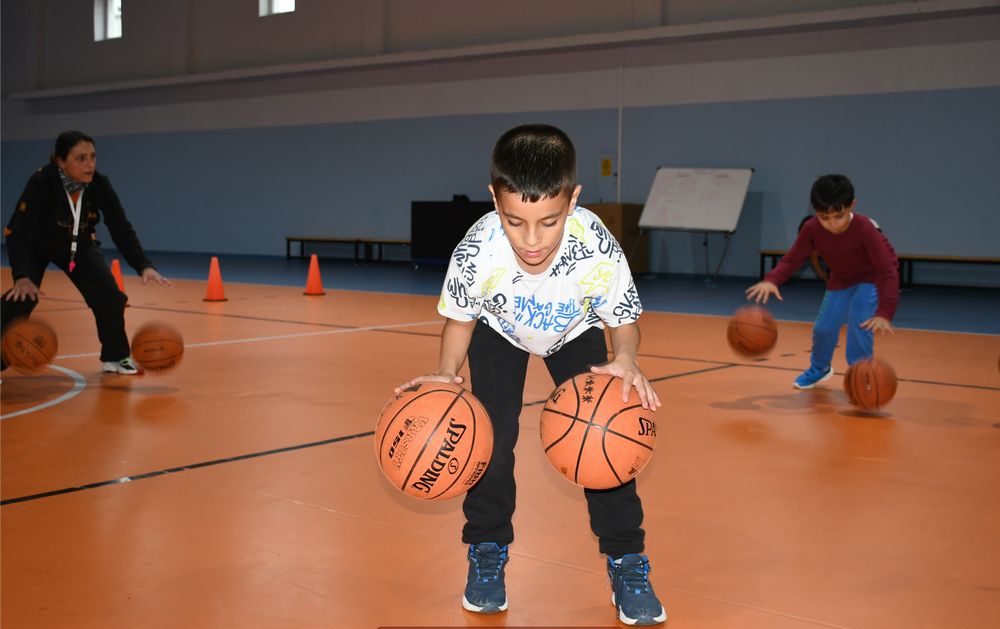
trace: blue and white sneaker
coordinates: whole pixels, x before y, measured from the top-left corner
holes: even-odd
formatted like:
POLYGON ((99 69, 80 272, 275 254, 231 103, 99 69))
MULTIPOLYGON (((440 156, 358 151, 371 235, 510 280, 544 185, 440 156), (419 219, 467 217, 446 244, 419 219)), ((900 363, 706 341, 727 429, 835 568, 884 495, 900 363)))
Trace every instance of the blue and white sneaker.
POLYGON ((821 382, 830 379, 833 375, 832 365, 824 371, 811 367, 797 377, 794 382, 794 387, 798 389, 810 389, 821 382))
POLYGON ((648 578, 651 569, 646 555, 626 554, 617 562, 608 557, 608 570, 612 591, 612 603, 616 606, 619 620, 626 625, 651 625, 666 622, 667 613, 654 592, 648 578))
POLYGON ((470 545, 468 556, 470 564, 468 572, 467 583, 462 602, 463 608, 472 612, 488 614, 505 611, 508 607, 504 578, 504 567, 508 560, 508 547, 491 542, 470 545))

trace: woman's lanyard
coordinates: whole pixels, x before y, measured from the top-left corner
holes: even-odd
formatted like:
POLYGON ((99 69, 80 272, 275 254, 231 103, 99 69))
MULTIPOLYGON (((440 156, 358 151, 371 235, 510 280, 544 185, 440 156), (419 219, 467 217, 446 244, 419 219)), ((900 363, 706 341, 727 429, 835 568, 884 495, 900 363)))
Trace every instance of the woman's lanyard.
POLYGON ((77 252, 79 230, 82 205, 82 200, 84 191, 81 188, 75 202, 71 194, 67 190, 67 196, 73 217, 73 228, 71 242, 69 266, 68 264, 69 273, 73 271, 76 265, 75 260, 75 256, 77 252))

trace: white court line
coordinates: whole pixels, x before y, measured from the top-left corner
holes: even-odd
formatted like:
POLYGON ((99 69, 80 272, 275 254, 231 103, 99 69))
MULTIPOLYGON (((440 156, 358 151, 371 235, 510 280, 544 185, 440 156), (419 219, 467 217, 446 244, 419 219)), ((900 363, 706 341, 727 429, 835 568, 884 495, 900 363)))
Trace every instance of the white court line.
POLYGON ((70 369, 55 365, 49 365, 50 368, 61 372, 69 376, 73 379, 74 383, 73 389, 57 398, 29 408, 24 409, 0 416, 0 421, 34 412, 57 405, 74 397, 84 390, 86 386, 86 379, 79 373, 70 369))
MULTIPOLYGON (((433 321, 418 322, 381 326, 371 326, 280 335, 186 344, 184 348, 213 346, 266 341, 347 333, 432 325, 441 323, 441 319, 433 321)), ((52 368, 68 375, 74 380, 74 388, 62 396, 30 408, 24 409, 4 415, 0 415, 0 420, 11 418, 45 409, 66 401, 79 394, 86 386, 86 379, 80 374, 70 369, 54 365, 48 365, 52 368)), ((99 352, 56 356, 56 359, 63 359, 99 356, 99 352)))
MULTIPOLYGON (((440 320, 380 326, 368 326, 364 327, 289 334, 248 338, 185 344, 185 349, 196 347, 201 347, 280 340, 294 338, 318 336, 347 333, 382 330, 439 324, 443 321, 440 320)), ((57 359, 64 359, 99 356, 99 352, 56 356, 57 359)))

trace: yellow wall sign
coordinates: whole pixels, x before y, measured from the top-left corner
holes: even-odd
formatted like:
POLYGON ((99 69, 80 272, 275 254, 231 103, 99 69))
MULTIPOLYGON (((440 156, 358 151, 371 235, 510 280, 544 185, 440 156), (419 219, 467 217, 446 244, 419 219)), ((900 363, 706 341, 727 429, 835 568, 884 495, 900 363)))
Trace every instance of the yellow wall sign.
POLYGON ((602 177, 607 177, 612 176, 613 162, 611 158, 607 157, 601 159, 600 166, 600 173, 602 177))

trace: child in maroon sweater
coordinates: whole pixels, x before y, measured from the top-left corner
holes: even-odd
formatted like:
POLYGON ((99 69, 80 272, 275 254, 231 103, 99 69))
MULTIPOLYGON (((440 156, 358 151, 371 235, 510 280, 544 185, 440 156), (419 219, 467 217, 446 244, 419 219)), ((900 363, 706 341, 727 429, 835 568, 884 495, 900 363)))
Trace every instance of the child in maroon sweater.
POLYGON ((813 343, 810 367, 795 379, 794 387, 806 390, 834 375, 831 363, 841 326, 848 324, 846 356, 849 365, 873 355, 874 331, 892 332, 891 320, 895 312, 899 296, 898 261, 893 247, 869 218, 854 213, 856 202, 851 181, 843 175, 824 175, 813 184, 810 197, 816 217, 806 221, 789 251, 766 277, 746 291, 747 298, 765 304, 771 295, 782 299, 778 288, 809 256, 812 251, 817 251, 830 269, 826 292, 813 328, 813 343))

